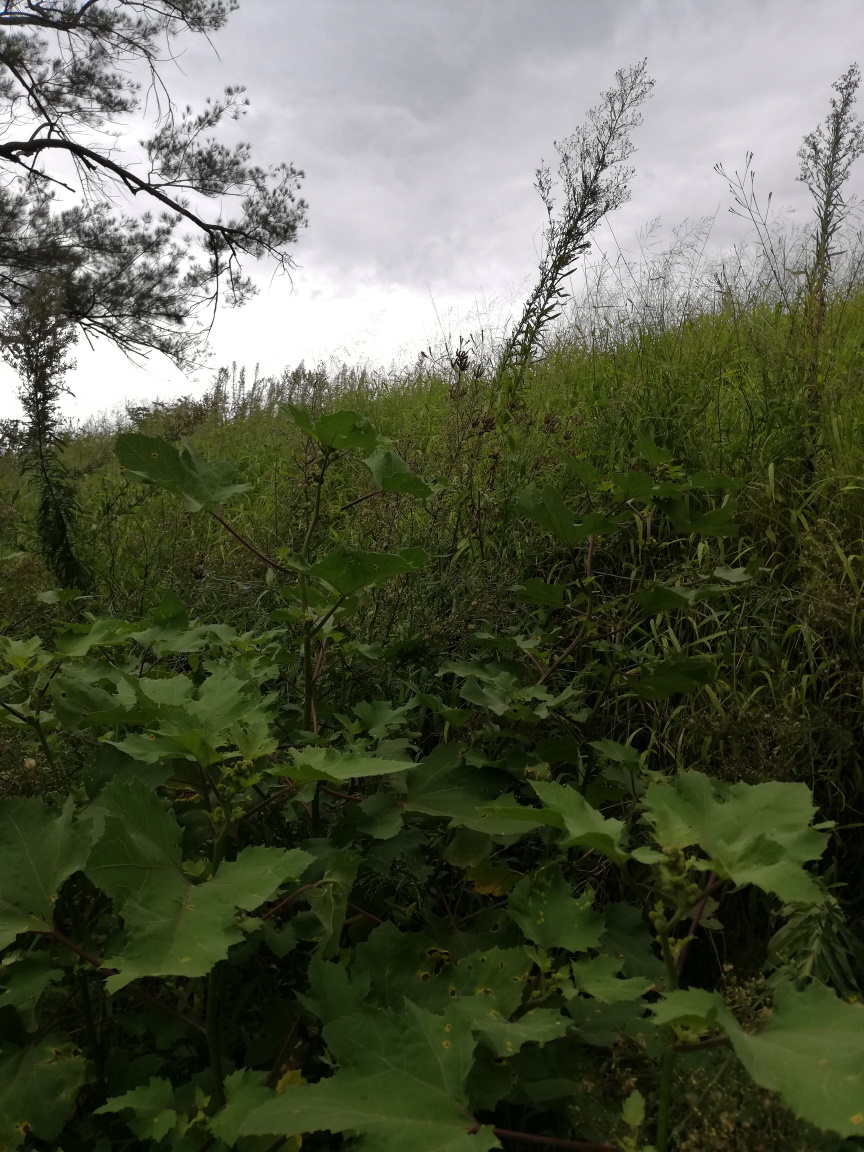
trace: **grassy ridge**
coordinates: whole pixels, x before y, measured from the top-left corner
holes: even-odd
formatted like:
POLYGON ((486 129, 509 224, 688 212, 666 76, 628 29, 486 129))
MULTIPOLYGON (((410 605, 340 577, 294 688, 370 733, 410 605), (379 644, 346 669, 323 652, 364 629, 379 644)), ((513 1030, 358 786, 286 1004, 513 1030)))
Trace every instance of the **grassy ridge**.
MULTIPOLYGON (((403 701, 418 688, 460 706, 456 689, 436 675, 442 660, 492 649, 489 637, 523 638, 548 625, 546 613, 516 600, 512 588, 534 578, 563 583, 585 579, 585 550, 571 556, 523 515, 516 502, 527 485, 554 482, 579 514, 596 510, 576 460, 589 461, 602 477, 640 467, 640 436, 673 454, 654 474, 717 472, 741 481, 732 494, 739 535, 710 537, 654 531, 596 537, 588 573, 597 589, 598 633, 619 668, 664 651, 714 659, 719 675, 699 692, 656 701, 600 688, 600 657, 576 650, 550 677, 550 687, 585 686, 591 713, 577 726, 562 718, 521 726, 528 748, 554 738, 579 742, 582 772, 593 771, 591 741, 612 740, 635 747, 649 772, 693 768, 730 781, 802 780, 812 787, 823 814, 843 826, 830 851, 829 879, 840 902, 793 931, 783 962, 794 972, 813 971, 846 992, 853 988, 862 964, 857 938, 864 913, 857 882, 864 859, 864 781, 861 770, 863 658, 859 639, 864 550, 863 315, 854 296, 834 303, 819 406, 814 406, 799 372, 805 335, 795 316, 765 304, 734 305, 609 339, 559 340, 506 403, 490 387, 485 366, 441 354, 384 387, 349 371, 334 379, 302 370, 243 389, 224 374, 208 396, 134 414, 137 430, 168 438, 189 437, 206 458, 232 461, 251 488, 224 512, 233 527, 270 555, 299 550, 311 496, 308 447, 279 405, 286 400, 320 409, 351 408, 372 420, 416 472, 447 487, 428 503, 373 491, 361 462, 335 471, 325 490, 319 552, 344 542, 374 552, 421 545, 434 559, 425 571, 374 590, 362 611, 357 633, 398 653, 381 667, 326 668, 321 697, 403 701), (651 581, 709 582, 717 569, 747 569, 751 580, 683 611, 604 618, 603 605, 651 581)), ((113 455, 113 429, 74 436, 66 456, 80 487, 79 548, 96 577, 97 595, 87 603, 50 605, 36 596, 53 585, 34 555, 27 497, 10 456, 2 458, 2 542, 28 552, 1 568, 4 630, 26 638, 82 611, 133 619, 173 591, 197 618, 262 630, 280 603, 279 583, 211 517, 186 515, 175 498, 125 481, 113 455)), ((717 979, 728 956, 743 973, 762 971, 770 935, 764 909, 732 897, 724 904, 724 934, 694 950, 695 976, 717 979)), ((753 1106, 728 1094, 686 1147, 722 1150, 740 1147, 720 1121, 753 1106)), ((3 791, 45 789, 44 774, 21 779, 19 751, 9 738, 3 791)), ((426 715, 414 740, 421 750, 439 740, 438 719, 426 715)), ((787 1116, 769 1115, 784 1139, 806 1143, 799 1129, 786 1131, 787 1116)), ((494 723, 482 730, 483 745, 493 756, 498 738, 494 723)))

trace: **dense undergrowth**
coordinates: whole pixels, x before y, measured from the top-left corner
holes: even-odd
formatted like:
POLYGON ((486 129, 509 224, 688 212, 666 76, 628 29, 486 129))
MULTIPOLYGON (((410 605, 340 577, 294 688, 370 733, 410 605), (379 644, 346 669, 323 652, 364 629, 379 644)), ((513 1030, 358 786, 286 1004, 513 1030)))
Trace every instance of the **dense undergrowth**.
POLYGON ((10 451, 2 460, 3 771, 4 868, 0 876, 2 1148, 243 1148, 508 1149, 819 1150, 857 1147, 864 1114, 860 873, 864 867, 861 614, 864 583, 864 308, 850 291, 830 310, 817 399, 801 372, 807 331, 783 302, 727 296, 670 321, 562 337, 515 388, 493 390, 480 348, 431 355, 395 381, 301 370, 247 386, 224 373, 207 397, 131 412, 123 429, 88 429, 71 438, 64 458, 81 503, 76 547, 94 582, 88 598, 56 591, 39 562, 27 494, 10 451))

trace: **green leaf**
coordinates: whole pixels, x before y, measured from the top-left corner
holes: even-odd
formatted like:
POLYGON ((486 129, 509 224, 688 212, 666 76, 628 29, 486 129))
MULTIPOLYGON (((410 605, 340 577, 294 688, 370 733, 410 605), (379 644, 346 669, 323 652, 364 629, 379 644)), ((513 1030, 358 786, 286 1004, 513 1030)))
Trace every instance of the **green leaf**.
POLYGON ((89 625, 68 625, 66 630, 58 635, 55 646, 58 653, 68 657, 78 657, 86 655, 92 647, 114 646, 128 642, 132 633, 141 625, 113 619, 98 619, 89 625))
POLYGON ((148 619, 140 622, 137 629, 129 635, 142 646, 149 647, 159 656, 171 653, 181 653, 198 652, 216 641, 229 642, 237 636, 234 630, 224 625, 199 626, 190 623, 187 609, 175 594, 169 592, 151 612, 148 619))
POLYGON ((128 942, 123 952, 106 961, 119 970, 105 982, 107 990, 113 992, 135 979, 145 976, 202 976, 227 955, 229 948, 244 939, 236 910, 250 912, 273 897, 281 884, 290 879, 296 880, 314 858, 298 848, 287 852, 275 847, 252 846, 243 849, 235 861, 223 863, 215 877, 197 885, 187 881, 167 883, 151 891, 146 904, 128 900, 123 904, 122 913, 128 942))
POLYGON ((563 608, 565 601, 566 586, 549 584, 539 579, 533 578, 528 580, 522 585, 515 586, 513 599, 515 602, 554 608, 563 608))
POLYGON ((479 808, 501 793, 501 777, 498 773, 465 765, 463 759, 464 747, 457 743, 441 744, 418 765, 407 773, 408 797, 405 807, 406 811, 453 818, 456 822, 472 826, 477 817, 479 808))
POLYGON ((369 420, 350 410, 341 410, 325 415, 314 421, 307 410, 285 402, 279 406, 299 429, 326 448, 336 451, 347 449, 374 450, 381 442, 381 438, 369 420))
POLYGON ((632 689, 641 699, 652 700, 662 700, 676 694, 691 694, 699 690, 703 685, 712 683, 716 675, 716 667, 712 661, 700 658, 677 655, 665 660, 658 664, 652 673, 631 682, 632 689))
POLYGON ((347 596, 361 589, 398 575, 414 571, 430 561, 428 555, 420 549, 406 549, 397 554, 368 553, 340 545, 337 549, 310 567, 309 574, 323 581, 343 596, 347 596))
POLYGON ((612 483, 624 499, 647 503, 651 501, 655 495, 657 490, 652 477, 643 471, 635 469, 621 474, 617 474, 612 477, 612 483))
POLYGON ((377 486, 384 491, 411 495, 425 500, 434 495, 435 489, 418 476, 411 473, 409 466, 405 461, 392 451, 381 449, 363 461, 370 470, 377 486))
POLYGON ((251 1111, 273 1099, 274 1090, 266 1086, 267 1072, 244 1068, 231 1073, 225 1078, 224 1085, 226 1104, 222 1109, 209 1119, 209 1127, 212 1134, 230 1148, 234 1147, 240 1138, 240 1133, 246 1118, 251 1111))
POLYGON ((85 865, 91 842, 91 826, 75 821, 73 801, 70 796, 62 810, 52 809, 38 798, 11 798, 0 804, 0 950, 11 944, 19 933, 30 931, 51 931, 55 904, 60 887, 66 879, 85 865))
POLYGON ((578 989, 605 1003, 616 1003, 637 1000, 653 987, 653 981, 644 977, 621 978, 620 974, 624 963, 623 958, 615 958, 607 956, 600 956, 595 958, 576 961, 570 966, 574 980, 578 989))
POLYGON ((508 1058, 514 1055, 527 1043, 541 1044, 565 1036, 570 1022, 556 1008, 535 1008, 528 1011, 511 1021, 491 1011, 475 1015, 471 1025, 497 1058, 508 1058))
POLYGON ((319 1019, 325 1023, 360 1012, 368 1002, 372 977, 367 973, 350 973, 343 964, 323 960, 316 956, 310 964, 307 973, 309 988, 308 994, 298 994, 298 998, 305 1007, 319 1019))
POLYGON ((271 898, 285 880, 298 878, 314 857, 304 851, 256 846, 244 848, 234 861, 223 863, 213 878, 197 884, 183 873, 179 848, 181 828, 159 798, 139 781, 115 781, 101 792, 97 806, 104 817, 104 833, 91 852, 86 869, 88 877, 119 904, 128 940, 125 949, 105 962, 119 970, 105 984, 112 993, 138 977, 152 975, 204 975, 226 955, 230 946, 244 939, 236 910, 250 912, 271 898))
POLYGON ((324 877, 317 887, 306 892, 303 897, 321 924, 322 931, 318 938, 317 955, 328 958, 338 951, 340 937, 345 920, 348 898, 361 859, 356 853, 335 851, 327 859, 324 877))
POLYGON ((813 983, 799 991, 788 985, 777 988, 773 1013, 767 1025, 759 1033, 747 1034, 736 1026, 728 1029, 736 1053, 755 1081, 765 1088, 779 1092, 797 1116, 823 1129, 836 1132, 845 1137, 860 1136, 864 1130, 864 1004, 845 1002, 823 985, 813 983))
POLYGON ((11 1150, 19 1147, 26 1141, 28 1131, 39 1139, 50 1142, 53 1147, 66 1121, 73 1112, 77 1095, 85 1080, 86 1063, 76 1046, 61 1036, 49 1036, 34 1045, 18 1051, 6 1051, 0 1058, 0 1149, 11 1150))
POLYGON ((402 761, 386 759, 360 753, 342 752, 336 749, 310 746, 302 749, 290 748, 294 768, 291 774, 294 783, 306 783, 321 780, 331 783, 343 783, 356 778, 369 778, 403 772, 411 766, 402 761))
POLYGON ((115 443, 115 453, 123 469, 136 478, 182 496, 184 505, 190 511, 211 511, 237 493, 247 490, 251 485, 237 482, 236 469, 231 464, 205 461, 189 443, 184 441, 180 452, 164 439, 134 433, 122 433, 115 443))
POLYGON ((644 1123, 645 1117, 645 1099, 638 1090, 633 1090, 623 1103, 621 1115, 623 1122, 633 1129, 638 1129, 644 1123))
POLYGON ((730 503, 703 513, 690 514, 682 500, 671 500, 662 504, 676 532, 683 535, 697 534, 720 537, 729 537, 738 536, 740 529, 733 518, 734 508, 730 503))
POLYGON ((152 1140, 158 1143, 175 1128, 180 1117, 174 1107, 174 1089, 169 1081, 159 1078, 151 1078, 147 1084, 138 1086, 121 1096, 109 1098, 105 1104, 94 1111, 96 1115, 130 1111, 133 1115, 125 1120, 132 1132, 142 1140, 152 1140))
POLYGON ((653 1020, 658 1025, 679 1025, 704 1031, 721 1026, 735 1027, 735 1022, 721 994, 703 989, 694 988, 685 990, 676 990, 668 992, 662 1000, 650 1005, 653 1020))
POLYGON ((593 910, 594 891, 587 888, 577 899, 573 896, 571 887, 564 877, 560 865, 552 864, 539 869, 532 878, 526 878, 518 883, 509 896, 508 909, 509 915, 522 929, 528 939, 546 949, 563 948, 571 952, 583 952, 598 946, 604 927, 603 918, 593 910))
POLYGON ((37 1028, 36 1011, 40 997, 48 986, 63 979, 65 973, 57 967, 48 952, 34 950, 21 955, 10 964, 6 963, 0 971, 4 977, 5 989, 0 996, 0 1008, 11 1007, 16 1009, 26 1030, 31 1033, 37 1028))
POLYGON ((640 434, 636 436, 635 446, 638 453, 653 469, 670 463, 673 458, 673 454, 670 450, 659 447, 648 435, 640 434))
POLYGON ((381 700, 369 701, 362 701, 353 707, 354 713, 362 723, 366 732, 376 740, 384 739, 393 731, 402 727, 409 712, 415 709, 417 704, 413 698, 399 708, 394 708, 390 701, 381 700))
POLYGON ((454 1009, 440 1017, 406 1002, 403 1013, 382 1010, 342 1018, 325 1026, 324 1037, 340 1068, 334 1076, 312 1085, 287 1087, 280 1095, 252 1111, 240 1129, 245 1135, 286 1136, 322 1131, 359 1133, 370 1152, 477 1152, 485 1152, 501 1146, 489 1127, 473 1132, 476 1123, 468 1110, 465 1087, 476 1043, 469 1026, 454 1009))
POLYGON ((682 773, 668 784, 654 783, 646 790, 644 801, 646 819, 653 828, 654 839, 663 847, 684 848, 698 844, 711 859, 711 869, 739 885, 753 884, 787 902, 821 904, 825 894, 803 868, 806 863, 820 858, 828 843, 828 833, 811 825, 815 812, 810 791, 804 783, 769 782, 753 785, 744 783, 728 784, 693 771, 682 773))
POLYGON ((565 834, 559 843, 562 848, 586 847, 595 849, 616 863, 622 863, 629 857, 621 842, 626 828, 622 821, 605 817, 589 805, 583 796, 575 788, 552 782, 533 781, 532 786, 545 808, 560 816, 565 834))
POLYGON ((563 543, 571 548, 592 535, 608 534, 619 531, 622 521, 609 519, 598 513, 589 514, 582 522, 577 523, 572 512, 566 505, 560 492, 550 485, 544 486, 531 485, 520 496, 517 502, 517 509, 554 535, 563 543))

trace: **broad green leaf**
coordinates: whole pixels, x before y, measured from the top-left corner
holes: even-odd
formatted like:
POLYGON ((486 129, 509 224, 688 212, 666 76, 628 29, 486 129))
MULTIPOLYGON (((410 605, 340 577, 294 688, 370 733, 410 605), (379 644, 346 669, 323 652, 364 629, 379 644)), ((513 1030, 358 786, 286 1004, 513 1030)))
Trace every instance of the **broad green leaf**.
POLYGON ((411 765, 401 761, 386 759, 360 753, 342 752, 336 749, 310 746, 302 749, 290 748, 294 767, 290 774, 295 783, 305 783, 321 780, 333 783, 343 783, 356 778, 369 778, 403 772, 411 765))
POLYGON ((678 586, 656 585, 633 594, 631 598, 636 603, 647 613, 653 614, 691 607, 696 603, 700 590, 683 588, 678 586))
POLYGON ((623 959, 606 956, 599 957, 575 961, 571 966, 574 983, 578 989, 605 1003, 615 1003, 639 999, 653 987, 653 981, 644 977, 621 978, 620 974, 624 963, 623 959))
POLYGON ((640 457, 645 460, 653 469, 670 463, 673 458, 673 453, 669 450, 659 446, 648 436, 644 434, 638 434, 635 441, 635 447, 640 457))
POLYGON ((475 1015, 471 1024, 482 1040, 498 1058, 508 1058, 514 1055, 527 1043, 543 1044, 565 1035, 571 1023, 556 1008, 536 1008, 529 1010, 512 1021, 491 1011, 475 1015))
POLYGON ((128 642, 132 632, 139 628, 140 624, 114 619, 98 619, 88 625, 68 625, 65 630, 58 635, 55 646, 58 653, 68 657, 78 657, 86 655, 92 647, 114 646, 128 642))
POLYGON ((184 441, 179 451, 163 439, 136 433, 121 433, 115 443, 115 453, 123 469, 136 478, 182 496, 184 505, 190 511, 211 511, 234 495, 250 488, 248 484, 238 483, 236 469, 228 463, 217 463, 204 460, 190 443, 184 441))
POLYGON ((668 784, 654 783, 646 791, 644 801, 646 819, 652 827, 655 840, 663 847, 684 848, 698 844, 710 858, 712 870, 740 885, 753 884, 789 903, 822 903, 825 894, 804 869, 806 863, 819 859, 828 844, 827 832, 811 826, 815 812, 810 791, 804 783, 769 782, 753 785, 744 783, 728 784, 693 771, 681 774, 668 784))
POLYGON ((37 798, 11 798, 0 803, 0 948, 4 948, 13 942, 19 933, 31 931, 51 931, 55 904, 59 890, 65 880, 84 866, 90 849, 92 826, 75 821, 73 801, 70 796, 63 809, 53 809, 37 798))
POLYGON ((107 980, 108 991, 114 991, 142 975, 205 975, 243 936, 236 910, 250 912, 273 896, 282 882, 299 877, 313 858, 307 852, 255 846, 245 848, 234 861, 223 863, 213 878, 197 884, 183 873, 180 852, 180 826, 162 801, 140 781, 114 781, 99 794, 98 809, 104 816, 104 831, 86 863, 87 876, 119 904, 128 940, 125 949, 105 962, 119 971, 107 980))
POLYGON ((679 1025, 706 1031, 719 1026, 736 1028, 735 1020, 720 993, 701 989, 671 990, 660 1000, 650 1006, 654 1022, 658 1025, 679 1025))
POLYGON ((315 956, 310 964, 307 973, 309 992, 297 995, 304 1007, 324 1023, 360 1012, 368 1002, 372 977, 367 973, 350 973, 343 964, 327 961, 315 956))
POLYGON ((384 491, 411 495, 425 500, 434 495, 435 490, 420 477, 412 473, 407 463, 392 451, 381 449, 363 461, 369 468, 378 487, 384 491))
POLYGON ((431 979, 424 981, 415 988, 406 990, 406 997, 433 1011, 444 1012, 457 1000, 465 1006, 474 1004, 477 1018, 493 1013, 502 1018, 509 1018, 521 1005, 525 996, 526 985, 533 963, 523 948, 493 948, 485 951, 473 952, 456 963, 447 965, 431 979))
POLYGON ((712 661, 696 657, 688 657, 680 655, 663 660, 650 674, 630 682, 631 689, 642 699, 651 700, 662 700, 676 694, 691 694, 699 690, 703 685, 712 683, 716 675, 716 667, 712 661))
POLYGON ((20 956, 11 963, 6 963, 0 971, 4 984, 4 989, 0 995, 0 1008, 11 1007, 16 1009, 26 1030, 31 1033, 37 1027, 36 1010, 40 997, 48 986, 65 978, 63 970, 55 967, 49 952, 34 949, 20 956))
POLYGON ((61 1036, 49 1036, 32 1046, 16 1051, 7 1051, 0 1055, 0 1149, 10 1150, 18 1148, 26 1141, 28 1132, 56 1148, 56 1141, 66 1121, 73 1112, 78 1091, 84 1084, 86 1073, 85 1059, 75 1045, 61 1036))
POLYGON ((641 910, 630 903, 608 904, 604 911, 605 929, 598 948, 603 952, 620 960, 622 964, 621 970, 626 978, 643 977, 649 979, 654 986, 662 988, 667 978, 666 967, 657 953, 657 945, 646 923, 641 910))
POLYGON ((348 899, 361 859, 356 853, 333 851, 327 859, 324 877, 317 887, 306 892, 303 897, 321 924, 322 931, 317 940, 316 955, 328 958, 338 951, 340 936, 344 925, 348 899))
POLYGON ((632 500, 644 502, 650 502, 657 491, 652 477, 640 470, 635 469, 624 473, 614 475, 611 479, 615 487, 626 500, 632 500))
POLYGON ((42 642, 38 636, 33 636, 27 642, 0 635, 0 658, 18 671, 29 670, 33 671, 41 669, 51 662, 52 655, 42 647, 42 642))
POLYGON ((533 781, 532 786, 545 808, 561 816, 565 836, 558 842, 563 848, 582 847, 592 848, 619 864, 627 859, 627 853, 622 844, 625 826, 620 820, 605 817, 589 805, 582 794, 572 787, 552 782, 533 781))
POLYGON ((243 1068, 229 1074, 225 1079, 224 1086, 226 1101, 225 1106, 209 1119, 209 1128, 212 1134, 230 1148, 234 1147, 240 1138, 240 1132, 248 1114, 258 1107, 270 1101, 274 1096, 274 1091, 266 1085, 267 1073, 249 1068, 243 1068))
POLYGON ((244 939, 236 910, 250 912, 273 897, 281 884, 289 879, 296 880, 314 858, 297 848, 287 852, 275 847, 252 846, 243 849, 235 861, 223 863, 215 877, 197 885, 183 879, 164 879, 161 885, 149 885, 147 903, 128 900, 123 905, 122 914, 128 941, 122 953, 111 957, 105 962, 119 970, 106 981, 106 989, 112 993, 135 979, 146 976, 202 976, 227 955, 229 948, 244 939))
POLYGON ((340 1068, 334 1076, 312 1085, 287 1087, 282 1094, 252 1111, 240 1129, 246 1135, 287 1136, 319 1131, 359 1133, 370 1152, 485 1152, 501 1146, 489 1127, 473 1131, 477 1126, 467 1107, 465 1085, 476 1043, 469 1026, 454 1009, 444 1016, 434 1015, 407 1002, 402 1014, 384 1010, 346 1017, 325 1026, 324 1037, 340 1068))
POLYGON ((713 573, 714 576, 729 583, 738 584, 746 583, 752 580, 752 576, 747 567, 732 567, 723 565, 715 569, 713 573))
POLYGON ((722 474, 703 472, 691 474, 689 481, 693 489, 708 491, 723 490, 737 490, 743 487, 744 481, 739 478, 728 477, 722 474))
POLYGON ((422 999, 417 993, 418 988, 432 976, 436 967, 434 958, 437 953, 430 939, 420 933, 400 932, 391 921, 386 921, 374 929, 367 940, 356 947, 351 967, 352 983, 367 977, 372 990, 371 1001, 397 1010, 402 1009, 404 999, 422 999))
POLYGON ((571 548, 592 535, 609 534, 620 530, 622 520, 612 520, 598 513, 590 513, 582 522, 577 522, 557 489, 549 485, 542 487, 531 485, 520 496, 517 502, 517 509, 554 535, 563 543, 571 548))
POLYGON ((563 948, 571 952, 584 952, 598 946, 605 925, 602 916, 593 910, 594 892, 587 888, 577 899, 573 896, 571 887, 564 877, 560 865, 545 865, 531 878, 524 879, 511 892, 508 903, 509 916, 520 926, 527 938, 544 949, 563 948))
POLYGON ((227 643, 236 637, 236 631, 225 625, 213 625, 201 626, 190 622, 187 609, 175 594, 169 592, 155 609, 151 611, 148 618, 140 622, 138 628, 129 635, 142 646, 151 648, 159 656, 168 654, 198 652, 218 641, 227 643))
POLYGON ((124 1119, 132 1132, 142 1140, 160 1142, 175 1129, 180 1118, 174 1107, 174 1089, 169 1081, 159 1078, 151 1078, 147 1084, 138 1086, 121 1096, 111 1098, 95 1111, 96 1115, 129 1111, 133 1115, 124 1119))
POLYGON ((340 545, 337 549, 310 567, 309 573, 325 582, 341 595, 346 596, 386 579, 417 570, 429 561, 427 554, 419 549, 406 549, 396 554, 368 553, 340 545))
POLYGON ((515 586, 513 600, 518 603, 523 603, 555 608, 563 608, 565 601, 566 586, 549 584, 539 579, 533 578, 528 580, 522 585, 515 586))
POLYGON ((85 871, 91 881, 121 906, 128 899, 146 903, 154 893, 162 892, 176 882, 183 888, 187 882, 182 870, 180 845, 181 829, 165 802, 141 781, 116 779, 102 790, 94 807, 104 818, 102 834, 87 858, 85 871))
POLYGON ((735 508, 729 503, 704 513, 691 514, 682 500, 671 500, 662 504, 676 532, 680 534, 697 534, 720 537, 733 537, 739 534, 740 529, 733 517, 735 508))
POLYGON ((395 709, 389 701, 382 700, 370 701, 362 701, 356 705, 353 710, 355 715, 360 719, 366 732, 377 740, 383 739, 389 735, 391 731, 397 730, 404 725, 406 716, 418 705, 413 698, 405 704, 395 709))
POLYGON ((774 1010, 765 1028, 757 1033, 746 1033, 736 1026, 728 1029, 734 1049, 754 1080, 763 1087, 779 1092, 786 1102, 799 1117, 823 1129, 836 1132, 845 1137, 860 1136, 864 1130, 864 1004, 845 1002, 823 985, 813 983, 800 991, 788 985, 779 986, 775 996, 774 1010))
POLYGON ((302 431, 320 443, 323 447, 338 451, 345 449, 356 449, 372 451, 379 446, 381 438, 369 420, 350 410, 341 410, 325 415, 314 421, 306 410, 288 403, 279 406, 302 431))
POLYGON ((466 765, 463 760, 464 747, 456 743, 441 744, 418 765, 407 773, 408 796, 405 806, 406 811, 453 818, 456 823, 472 826, 478 817, 478 809, 500 793, 506 777, 497 772, 466 765))

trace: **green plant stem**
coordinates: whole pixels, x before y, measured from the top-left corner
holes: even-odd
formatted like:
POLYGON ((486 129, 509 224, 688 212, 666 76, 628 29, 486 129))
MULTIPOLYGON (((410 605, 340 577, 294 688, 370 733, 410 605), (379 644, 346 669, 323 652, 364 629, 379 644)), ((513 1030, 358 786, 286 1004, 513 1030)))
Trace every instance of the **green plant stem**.
POLYGON ((4 702, 0 701, 0 705, 13 716, 34 731, 40 743, 47 762, 51 768, 55 766, 54 758, 38 719, 35 717, 29 717, 19 711, 12 706, 4 702))
POLYGON ((224 1078, 221 1051, 221 1035, 220 990, 221 978, 220 965, 217 963, 208 974, 206 988, 206 1033, 210 1063, 216 1082, 216 1101, 219 1107, 225 1106, 224 1078))
POLYGON ((675 1051, 671 1041, 664 1052, 660 1078, 656 1137, 655 1141, 657 1152, 667 1152, 668 1147, 672 1080, 674 1068, 675 1051))

